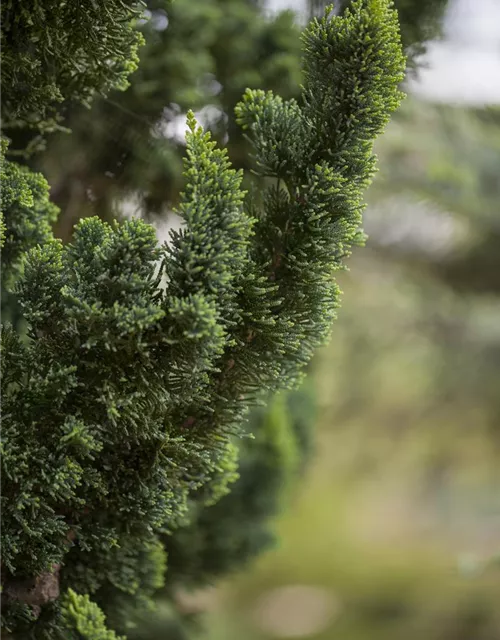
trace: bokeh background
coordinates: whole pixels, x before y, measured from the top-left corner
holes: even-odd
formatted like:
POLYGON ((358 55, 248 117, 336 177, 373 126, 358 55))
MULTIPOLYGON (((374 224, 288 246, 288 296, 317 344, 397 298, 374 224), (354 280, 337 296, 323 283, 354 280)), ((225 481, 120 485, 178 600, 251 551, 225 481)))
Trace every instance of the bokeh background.
MULTIPOLYGON (((232 575, 203 590, 177 594, 186 614, 201 613, 203 629, 199 636, 211 640, 305 638, 312 640, 498 640, 500 636, 500 562, 500 277, 500 1, 494 0, 400 2, 411 63, 405 87, 409 97, 377 145, 380 171, 368 193, 366 216, 367 247, 356 249, 339 281, 345 293, 330 343, 314 360, 296 412, 309 407, 315 442, 305 470, 272 519, 277 545, 232 575)), ((248 168, 248 147, 234 124, 233 108, 247 86, 274 89, 286 98, 298 95, 300 80, 300 26, 323 7, 317 0, 253 2, 249 0, 152 0, 143 27, 147 42, 129 90, 96 100, 91 110, 73 107, 68 119, 73 135, 57 134, 49 139, 46 153, 31 161, 48 176, 53 198, 63 209, 56 233, 66 240, 80 215, 97 211, 104 219, 140 214, 156 224, 161 239, 176 221, 172 212, 182 184, 182 156, 186 109, 194 107, 199 120, 227 147, 236 166, 248 168)), ((164 604, 137 629, 137 637, 170 640, 176 636, 166 629, 171 610, 164 604)))
POLYGON ((500 2, 458 0, 449 4, 443 16, 441 38, 429 44, 417 74, 407 81, 408 99, 377 146, 381 169, 368 195, 365 228, 369 235, 367 247, 356 250, 340 282, 345 295, 330 345, 318 355, 311 374, 319 407, 316 456, 291 508, 276 521, 281 546, 257 561, 252 570, 223 585, 210 620, 213 640, 292 638, 359 640, 419 639, 452 640, 500 638, 498 602, 500 572, 495 559, 500 550, 499 442, 500 406, 500 2))

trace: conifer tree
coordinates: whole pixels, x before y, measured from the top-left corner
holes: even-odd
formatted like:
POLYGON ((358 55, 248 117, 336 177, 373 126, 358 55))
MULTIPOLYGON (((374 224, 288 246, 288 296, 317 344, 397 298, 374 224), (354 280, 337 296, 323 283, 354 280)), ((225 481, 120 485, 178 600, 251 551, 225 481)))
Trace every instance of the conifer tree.
MULTIPOLYGON (((10 290, 17 296, 28 328, 25 338, 8 326, 2 333, 2 487, 3 513, 2 576, 4 629, 15 637, 112 639, 124 631, 132 608, 145 609, 163 582, 167 562, 163 538, 184 523, 189 512, 220 501, 236 478, 238 445, 246 413, 262 396, 297 384, 316 347, 327 339, 340 295, 332 275, 342 267, 352 245, 361 240, 362 195, 374 172, 373 142, 399 104, 404 64, 395 12, 388 0, 356 0, 345 14, 313 21, 304 33, 304 87, 300 101, 283 99, 270 92, 248 90, 237 108, 237 119, 253 144, 255 171, 269 186, 249 198, 241 188, 242 173, 232 168, 227 156, 190 117, 184 187, 178 210, 185 225, 159 248, 153 228, 141 220, 109 224, 95 217, 81 220, 69 245, 51 238, 47 225, 56 212, 47 199, 48 187, 41 178, 5 159, 1 162, 8 196, 2 199, 2 242, 11 261, 4 268, 16 278, 10 290)), ((51 110, 54 93, 39 97, 51 110)), ((117 22, 128 35, 128 18, 117 22)))

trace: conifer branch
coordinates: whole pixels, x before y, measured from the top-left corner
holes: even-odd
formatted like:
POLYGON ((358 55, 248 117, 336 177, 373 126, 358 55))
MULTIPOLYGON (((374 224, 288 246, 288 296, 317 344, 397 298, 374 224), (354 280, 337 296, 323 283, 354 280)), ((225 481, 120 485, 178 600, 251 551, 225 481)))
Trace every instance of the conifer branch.
MULTIPOLYGON (((333 277, 359 237, 364 190, 374 172, 373 142, 399 103, 404 64, 396 15, 389 0, 355 0, 346 14, 313 21, 304 34, 304 85, 302 101, 285 101, 269 92, 247 90, 236 115, 254 145, 256 174, 272 178, 258 207, 248 202, 241 188, 242 176, 189 115, 185 189, 178 209, 185 226, 171 235, 171 244, 158 248, 154 229, 140 219, 109 225, 94 217, 80 221, 70 245, 43 236, 29 252, 17 255, 11 267, 21 264, 14 289, 29 330, 24 342, 10 327, 3 330, 2 346, 4 542, 2 550, 4 587, 11 593, 17 580, 49 581, 58 569, 65 597, 42 603, 41 630, 68 629, 68 637, 116 637, 101 626, 104 613, 115 630, 124 622, 121 600, 145 605, 164 581, 165 553, 161 539, 185 520, 194 500, 199 504, 217 502, 236 478, 237 454, 234 437, 243 434, 245 412, 266 394, 296 385, 316 348, 327 338, 340 296, 333 277), (102 593, 110 594, 103 614, 98 607, 102 593)), ((24 215, 46 220, 54 213, 46 203, 46 184, 41 190, 43 208, 28 200, 26 185, 19 179, 14 196, 3 203, 4 238, 12 238, 13 210, 22 206, 24 215)), ((27 591, 17 591, 17 603, 6 613, 6 630, 32 631, 37 614, 29 606, 27 591)))

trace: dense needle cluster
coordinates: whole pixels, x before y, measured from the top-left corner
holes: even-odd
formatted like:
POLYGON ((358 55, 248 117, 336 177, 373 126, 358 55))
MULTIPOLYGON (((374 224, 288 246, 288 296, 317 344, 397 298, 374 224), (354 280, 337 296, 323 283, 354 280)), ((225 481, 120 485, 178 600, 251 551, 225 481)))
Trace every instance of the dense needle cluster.
POLYGON ((254 146, 255 172, 264 178, 265 189, 249 198, 241 188, 242 173, 232 169, 225 150, 218 149, 190 115, 184 190, 178 212, 184 223, 166 246, 158 247, 154 229, 140 219, 111 224, 92 217, 78 223, 71 243, 64 245, 44 229, 54 214, 40 177, 18 171, 10 161, 3 160, 3 171, 9 175, 8 198, 3 200, 4 240, 18 277, 13 288, 28 327, 26 337, 6 326, 2 344, 2 405, 3 522, 2 573, 6 630, 39 638, 114 638, 114 632, 105 630, 97 605, 105 611, 110 627, 123 633, 131 607, 146 608, 149 598, 163 583, 166 563, 164 540, 194 512, 223 498, 237 477, 238 436, 245 432, 244 416, 265 394, 296 386, 315 349, 326 340, 340 297, 333 275, 361 237, 362 194, 375 170, 372 143, 399 104, 404 65, 396 14, 387 0, 355 0, 344 14, 313 21, 304 33, 304 84, 302 101, 285 101, 269 92, 247 90, 236 116, 254 146), (24 237, 11 223, 14 209, 46 213, 43 231, 24 237))
POLYGON ((143 39, 134 26, 142 15, 144 7, 142 1, 110 0, 101 3, 94 0, 5 0, 0 7, 1 26, 2 72, 1 82, 3 127, 29 127, 39 130, 52 130, 60 120, 60 111, 70 102, 88 105, 96 92, 105 93, 114 88, 126 88, 128 75, 137 67, 137 51, 143 39))

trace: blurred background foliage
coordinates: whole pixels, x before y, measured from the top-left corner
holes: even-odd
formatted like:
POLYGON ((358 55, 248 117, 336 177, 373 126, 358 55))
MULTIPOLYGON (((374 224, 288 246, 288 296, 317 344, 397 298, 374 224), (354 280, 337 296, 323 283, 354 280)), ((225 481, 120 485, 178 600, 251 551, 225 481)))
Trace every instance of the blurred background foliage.
MULTIPOLYGON (((206 629, 199 636, 213 640, 293 638, 359 640, 497 640, 500 636, 500 614, 497 606, 500 572, 494 559, 500 551, 499 433, 500 419, 500 110, 496 105, 477 108, 422 102, 410 96, 378 144, 380 172, 370 190, 366 221, 368 246, 354 252, 349 270, 338 279, 346 294, 329 345, 318 355, 303 390, 273 401, 269 411, 255 411, 248 428, 259 436, 243 443, 240 476, 232 492, 214 506, 194 512, 192 523, 167 542, 170 570, 157 614, 146 614, 128 636, 145 640, 183 640, 197 631, 200 614, 206 629), (280 540, 278 547, 247 566, 246 562, 274 539, 280 540), (193 592, 191 582, 208 586, 193 592)), ((146 41, 129 89, 96 99, 90 109, 69 104, 65 120, 73 135, 59 132, 47 137, 45 153, 29 155, 24 162, 43 171, 51 186, 53 201, 63 209, 55 232, 66 241, 77 218, 96 213, 106 219, 136 213, 152 220, 164 235, 182 183, 183 113, 190 107, 227 147, 236 166, 249 168, 246 141, 234 125, 233 108, 247 86, 274 90, 286 98, 296 96, 301 79, 299 22, 291 11, 270 13, 262 3, 245 0, 148 0, 148 18, 141 27, 146 41)), ((413 73, 417 73, 426 40, 438 37, 446 2, 398 0, 403 36, 413 73)), ((14 150, 28 147, 30 132, 11 130, 14 150)), ((326 3, 310 0, 307 13, 314 16, 326 3)))

